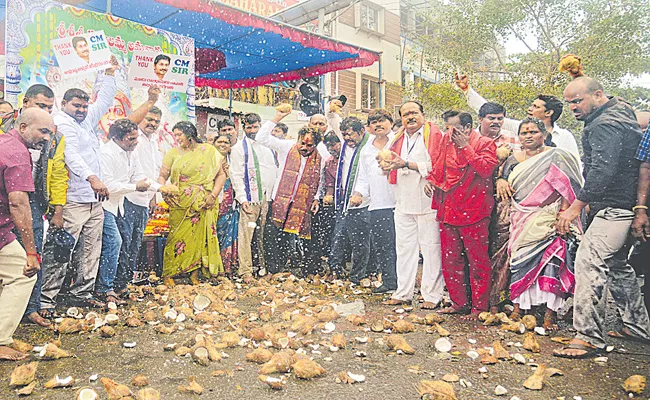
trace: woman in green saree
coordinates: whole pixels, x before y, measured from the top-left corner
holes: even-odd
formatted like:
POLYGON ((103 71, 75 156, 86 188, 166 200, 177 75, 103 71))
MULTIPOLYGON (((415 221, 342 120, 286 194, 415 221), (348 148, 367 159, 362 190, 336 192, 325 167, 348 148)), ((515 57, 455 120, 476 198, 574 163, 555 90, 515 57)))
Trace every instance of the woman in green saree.
POLYGON ((189 273, 191 282, 195 285, 199 283, 199 270, 202 270, 205 276, 215 276, 224 271, 216 233, 217 229, 218 209, 217 198, 225 183, 226 175, 223 169, 223 158, 213 146, 202 142, 194 125, 187 121, 181 121, 174 126, 172 130, 178 145, 164 156, 158 182, 164 185, 169 178, 170 184, 166 186, 167 190, 161 189, 169 206, 169 234, 164 252, 163 273, 164 283, 169 286, 175 285, 173 278, 179 275, 189 273))

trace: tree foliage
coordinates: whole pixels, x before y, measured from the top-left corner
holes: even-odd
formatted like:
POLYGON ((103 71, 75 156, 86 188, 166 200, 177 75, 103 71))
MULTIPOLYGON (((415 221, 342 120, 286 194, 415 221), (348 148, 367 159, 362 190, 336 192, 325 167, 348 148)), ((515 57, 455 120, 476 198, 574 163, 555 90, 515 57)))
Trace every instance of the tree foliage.
MULTIPOLYGON (((642 105, 650 99, 650 89, 625 87, 624 82, 631 76, 638 76, 650 70, 650 1, 628 0, 428 0, 431 4, 426 15, 429 24, 437 27, 438 35, 418 38, 424 48, 426 62, 442 73, 444 82, 414 91, 434 112, 451 105, 466 107, 460 94, 453 90, 452 74, 459 69, 468 73, 472 84, 486 98, 503 103, 514 117, 523 117, 532 99, 539 93, 560 95, 570 77, 558 71, 559 60, 566 54, 571 53, 581 56, 585 73, 601 81, 609 93, 615 95, 632 95, 630 102, 642 105), (478 55, 492 53, 503 79, 489 80, 476 62, 478 55), (506 58, 503 54, 503 42, 514 39, 528 51, 506 58)), ((563 119, 563 126, 576 126, 575 121, 563 119)))

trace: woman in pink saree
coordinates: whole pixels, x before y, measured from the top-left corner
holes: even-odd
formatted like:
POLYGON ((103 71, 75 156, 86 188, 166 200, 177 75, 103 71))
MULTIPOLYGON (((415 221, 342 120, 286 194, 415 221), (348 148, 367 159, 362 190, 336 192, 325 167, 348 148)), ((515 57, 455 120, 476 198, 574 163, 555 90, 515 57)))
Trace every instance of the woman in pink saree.
POLYGON ((573 270, 573 262, 578 241, 582 233, 580 221, 576 220, 570 235, 562 236, 556 232, 555 225, 558 215, 572 203, 583 182, 579 160, 570 152, 545 145, 545 139, 548 133, 540 120, 528 118, 519 125, 519 139, 523 149, 511 155, 505 163, 501 177, 497 181, 497 195, 503 199, 511 197, 509 250, 510 258, 510 299, 515 307, 512 318, 541 306, 546 306, 543 326, 549 330, 557 329, 556 320, 558 310, 563 306, 566 299, 573 293, 575 282, 573 270))

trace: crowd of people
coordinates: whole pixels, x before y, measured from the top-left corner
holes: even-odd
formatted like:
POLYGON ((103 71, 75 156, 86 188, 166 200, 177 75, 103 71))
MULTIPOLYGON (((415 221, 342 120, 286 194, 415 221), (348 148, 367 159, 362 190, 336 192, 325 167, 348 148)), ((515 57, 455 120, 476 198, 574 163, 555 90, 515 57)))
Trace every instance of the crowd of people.
POLYGON ((597 80, 584 76, 572 80, 564 91, 564 102, 550 94, 536 97, 522 122, 507 118, 504 106, 484 100, 469 84, 468 76, 456 76, 456 82, 479 117, 477 125, 469 112, 446 110, 440 127, 426 117, 423 104, 407 100, 399 109, 399 119, 382 109, 371 110, 365 122, 355 117, 340 118, 341 101, 333 100, 327 115, 317 114, 293 136, 282 121, 292 110, 281 105, 272 119, 264 122, 257 113, 243 116, 241 138, 234 120, 220 120, 217 133, 204 137, 190 121, 177 122, 172 129, 177 146, 163 155, 154 141, 163 114, 156 104, 160 91, 150 87, 147 101, 126 118, 114 121, 104 141, 96 126, 116 96, 114 73, 118 66, 116 60, 101 76, 97 99, 89 105, 89 95, 79 88, 66 91, 59 112, 52 116, 54 92, 45 85, 33 85, 26 91, 21 109, 15 112, 9 103, 2 103, 4 133, 0 139, 0 359, 19 360, 27 356, 10 348, 13 334, 21 320, 48 327, 58 305, 105 308, 108 303, 125 304, 147 222, 159 192, 169 207, 169 224, 162 273, 165 286, 186 275, 192 284, 223 275, 249 283, 288 269, 306 279, 347 280, 356 286, 373 279, 372 293, 391 296, 383 304, 394 306, 413 303, 418 279, 420 307, 475 320, 480 312, 501 310, 507 302, 514 306, 511 319, 539 311, 545 328, 556 329, 557 311, 571 301, 576 338, 555 355, 579 359, 599 353, 605 346, 604 320, 608 290, 615 301, 624 324, 618 335, 650 342, 650 321, 634 271, 629 264, 630 233, 643 243, 650 235, 646 201, 650 187, 650 129, 641 134, 648 121, 620 98, 608 97, 597 80), (574 134, 556 125, 565 104, 584 125, 582 163, 574 134), (451 303, 443 304, 445 288, 451 303))

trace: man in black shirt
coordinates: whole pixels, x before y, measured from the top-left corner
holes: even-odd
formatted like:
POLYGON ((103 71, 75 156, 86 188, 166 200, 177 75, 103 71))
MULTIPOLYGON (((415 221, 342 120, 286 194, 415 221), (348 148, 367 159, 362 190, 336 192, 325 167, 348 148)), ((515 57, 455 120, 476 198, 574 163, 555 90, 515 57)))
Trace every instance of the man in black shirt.
POLYGON ((640 163, 635 157, 641 138, 641 131, 631 107, 617 99, 605 96, 602 85, 592 78, 582 76, 572 81, 565 89, 564 98, 577 120, 585 121, 582 140, 585 184, 569 208, 558 217, 557 228, 560 234, 569 233, 569 223, 579 217, 581 211, 588 205, 593 221, 585 233, 577 253, 575 263, 575 275, 574 324, 577 334, 568 346, 553 353, 557 356, 571 358, 582 358, 591 357, 601 352, 606 346, 603 333, 607 304, 607 294, 608 288, 623 319, 622 336, 650 342, 650 326, 648 314, 644 307, 634 271, 627 263, 630 227, 635 219, 635 211, 646 206, 636 206, 636 199, 640 163))

